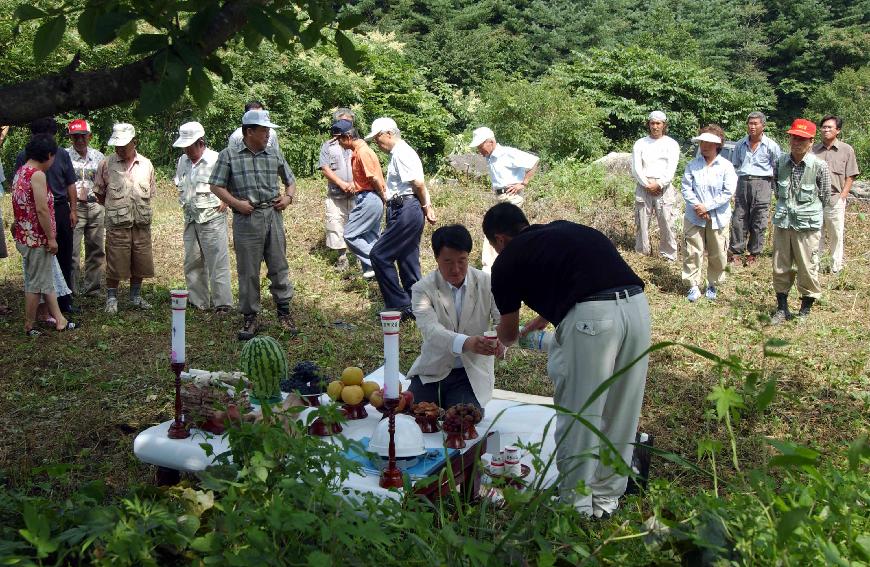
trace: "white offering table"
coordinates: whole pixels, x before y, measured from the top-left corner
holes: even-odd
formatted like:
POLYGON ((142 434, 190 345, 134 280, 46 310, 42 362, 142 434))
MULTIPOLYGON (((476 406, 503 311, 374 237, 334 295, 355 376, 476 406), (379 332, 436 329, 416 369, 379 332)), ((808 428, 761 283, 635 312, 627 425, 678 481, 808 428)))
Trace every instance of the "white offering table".
MULTIPOLYGON (((476 426, 480 436, 485 437, 489 431, 496 433, 486 440, 487 445, 480 453, 490 453, 501 450, 507 445, 522 443, 538 443, 543 440, 541 455, 545 462, 552 457, 555 447, 555 411, 547 407, 500 399, 493 399, 486 405, 484 419, 476 426)), ((199 472, 214 463, 215 456, 230 450, 226 436, 216 435, 194 428, 190 430, 191 435, 187 439, 174 440, 166 436, 171 420, 142 431, 133 442, 134 455, 143 462, 167 469, 183 472, 199 472), (211 457, 203 450, 202 444, 211 445, 211 457)), ((367 405, 368 418, 346 421, 340 435, 347 439, 360 439, 371 436, 382 415, 373 406, 367 405)), ((383 497, 398 498, 398 493, 380 488, 378 475, 352 473, 343 486, 350 494, 356 491, 370 493, 383 497)), ((443 433, 423 434, 426 448, 443 448, 443 433)), ((554 460, 542 479, 544 485, 552 484, 558 476, 554 460)), ((383 384, 383 366, 366 376, 366 380, 383 384)), ((526 481, 535 482, 536 474, 529 455, 524 454, 521 461, 533 470, 526 481)), ((307 408, 299 414, 303 420, 311 409, 307 408)), ((403 387, 407 389, 409 382, 403 378, 403 387)), ((323 403, 331 403, 324 394, 323 403)), ((324 441, 329 442, 333 438, 325 437, 324 441)))

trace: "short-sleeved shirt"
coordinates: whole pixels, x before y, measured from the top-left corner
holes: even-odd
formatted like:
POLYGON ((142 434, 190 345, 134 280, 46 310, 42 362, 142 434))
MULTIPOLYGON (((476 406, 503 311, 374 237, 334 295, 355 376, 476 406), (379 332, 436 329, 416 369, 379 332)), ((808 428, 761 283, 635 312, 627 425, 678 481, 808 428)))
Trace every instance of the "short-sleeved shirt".
POLYGON ((414 195, 414 189, 411 182, 415 180, 424 181, 424 173, 422 163, 416 152, 403 140, 399 139, 394 146, 391 152, 391 158, 387 168, 386 187, 386 198, 389 199, 395 196, 414 195))
POLYGON ((363 139, 354 140, 354 146, 351 161, 354 185, 357 192, 376 190, 370 179, 373 177, 380 180, 382 187, 384 184, 384 178, 380 162, 377 156, 367 143, 363 139))
POLYGON ((594 228, 563 220, 543 225, 532 225, 513 238, 502 251, 493 264, 491 282, 493 295, 500 314, 517 312, 523 302, 554 325, 558 325, 576 303, 597 292, 625 286, 644 286, 643 282, 631 269, 607 237, 594 228))
POLYGON ((242 146, 229 146, 220 152, 216 163, 209 180, 210 184, 225 187, 235 198, 249 201, 254 206, 270 202, 281 195, 277 183, 279 176, 286 186, 295 184, 295 180, 280 151, 269 146, 256 153, 243 144, 242 146))
MULTIPOLYGON (((243 135, 241 126, 232 133, 228 139, 228 147, 232 148, 233 147, 241 149, 244 145, 243 135)), ((284 157, 279 145, 276 132, 274 129, 270 129, 269 138, 267 144, 267 148, 272 148, 279 154, 284 157)), ((284 169, 284 173, 295 183, 295 179, 289 164, 285 162, 281 169, 284 169)))
POLYGON ((76 183, 77 198, 83 201, 94 196, 94 181, 98 167, 105 158, 104 154, 97 150, 89 147, 87 149, 86 156, 82 157, 74 147, 69 147, 65 150, 70 156, 74 169, 77 178, 76 183))
MULTIPOLYGON (((64 151, 58 151, 51 167, 46 172, 47 183, 54 196, 55 206, 69 201, 68 186, 75 184, 77 180, 74 168, 68 153, 64 151)), ((21 151, 17 156, 14 170, 17 171, 27 160, 25 156, 25 152, 21 151)))
POLYGON ((831 186, 832 194, 841 193, 845 184, 847 178, 857 176, 859 172, 855 153, 853 148, 848 144, 839 140, 835 139, 830 148, 826 148, 824 144, 820 142, 814 145, 812 149, 813 154, 825 161, 828 165, 831 181, 831 186))
POLYGON ((732 163, 738 176, 773 177, 776 173, 777 162, 782 152, 777 142, 763 134, 759 143, 754 153, 751 149, 748 136, 744 136, 735 145, 731 158, 732 163))
MULTIPOLYGON (((353 179, 351 168, 351 158, 352 150, 342 148, 336 138, 330 138, 321 145, 318 168, 328 167, 332 171, 343 181, 350 183, 353 179)), ((331 181, 327 180, 328 195, 335 197, 345 195, 345 192, 331 181)))
POLYGON ((198 162, 194 165, 186 154, 182 154, 179 158, 173 180, 179 191, 179 200, 182 206, 186 223, 207 223, 222 214, 217 210, 221 203, 217 196, 211 192, 209 180, 218 158, 218 153, 212 149, 206 148, 198 162))
POLYGON ((530 153, 511 147, 496 144, 494 149, 486 159, 489 169, 493 189, 501 189, 522 182, 528 170, 532 169, 539 161, 538 157, 530 153))
POLYGON ((20 167, 14 177, 11 190, 14 220, 12 227, 12 233, 16 242, 29 248, 35 248, 46 246, 49 238, 55 238, 56 232, 56 221, 54 211, 54 199, 51 192, 47 192, 47 204, 48 208, 51 234, 47 235, 39 221, 31 180, 33 175, 37 170, 33 167, 24 165, 20 167))

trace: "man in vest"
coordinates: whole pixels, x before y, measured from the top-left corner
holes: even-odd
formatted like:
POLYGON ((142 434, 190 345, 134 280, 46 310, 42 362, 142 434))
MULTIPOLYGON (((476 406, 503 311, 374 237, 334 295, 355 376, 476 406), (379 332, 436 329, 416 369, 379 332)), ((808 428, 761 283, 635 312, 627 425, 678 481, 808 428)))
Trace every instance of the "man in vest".
POLYGON ((827 163, 810 152, 817 127, 813 122, 799 118, 794 121, 788 133, 790 137, 790 153, 780 157, 777 165, 776 206, 773 218, 773 283, 777 298, 777 308, 770 323, 777 325, 791 318, 787 301, 789 291, 796 279, 797 287, 801 297, 801 305, 798 316, 806 317, 821 292, 818 274, 819 268, 818 250, 824 207, 828 203, 831 192, 831 180, 827 163), (792 265, 797 265, 796 274, 792 265))

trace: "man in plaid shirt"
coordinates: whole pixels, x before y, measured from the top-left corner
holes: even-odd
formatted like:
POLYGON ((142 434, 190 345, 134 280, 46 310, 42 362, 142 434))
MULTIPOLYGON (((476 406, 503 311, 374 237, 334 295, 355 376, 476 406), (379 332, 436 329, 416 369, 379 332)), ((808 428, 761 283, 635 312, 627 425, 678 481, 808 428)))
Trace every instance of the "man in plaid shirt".
POLYGON ((268 112, 264 110, 250 110, 244 114, 242 121, 243 145, 237 146, 231 145, 220 152, 209 182, 213 193, 233 210, 233 236, 239 286, 239 308, 244 317, 243 326, 238 335, 239 340, 247 340, 255 336, 258 330, 257 315, 260 310, 260 268, 262 261, 266 262, 271 291, 281 326, 293 335, 298 332, 291 316, 289 307, 293 294, 293 286, 289 279, 282 211, 292 204, 296 188, 295 179, 281 152, 268 144, 271 130, 278 127, 269 120, 268 112), (277 184, 279 176, 285 191, 280 191, 277 184))

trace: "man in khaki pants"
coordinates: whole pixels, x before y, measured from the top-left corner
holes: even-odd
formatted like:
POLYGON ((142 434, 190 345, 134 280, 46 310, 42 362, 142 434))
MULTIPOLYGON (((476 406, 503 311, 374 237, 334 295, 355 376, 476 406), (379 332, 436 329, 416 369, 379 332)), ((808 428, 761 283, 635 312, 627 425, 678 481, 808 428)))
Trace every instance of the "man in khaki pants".
POLYGON ((585 418, 595 431, 570 414, 559 412, 556 425, 557 459, 560 496, 583 514, 600 517, 614 513, 625 490, 646 380, 650 339, 650 314, 641 279, 630 268, 607 237, 595 229, 566 221, 531 226, 519 208, 509 203, 500 203, 491 208, 483 218, 483 232, 499 255, 492 268, 492 293, 501 316, 497 329, 499 340, 507 347, 519 338, 519 310, 523 302, 540 315, 525 325, 524 333, 542 329, 551 322, 557 328, 548 356, 548 373, 555 386, 554 403, 585 418), (593 399, 592 394, 617 371, 623 372, 602 394, 593 399), (582 481, 587 490, 576 490, 582 481))
POLYGON ((829 170, 825 161, 813 155, 810 151, 817 128, 813 122, 799 118, 794 121, 788 133, 790 137, 790 153, 779 158, 777 169, 776 195, 777 200, 773 218, 773 283, 777 299, 777 308, 770 323, 777 325, 791 318, 787 300, 789 291, 796 279, 798 291, 801 297, 800 317, 807 317, 814 302, 821 294, 818 274, 819 262, 818 248, 823 218, 823 209, 830 199, 831 187, 829 170), (796 275, 792 265, 797 265, 796 275))
MULTIPOLYGON (((494 133, 489 127, 481 127, 474 130, 470 147, 475 149, 486 158, 489 169, 492 185, 497 201, 511 203, 521 208, 524 201, 523 192, 535 174, 539 166, 539 158, 532 154, 510 147, 501 145, 496 142, 494 133)), ((485 237, 482 248, 482 270, 489 274, 497 254, 485 237)))

